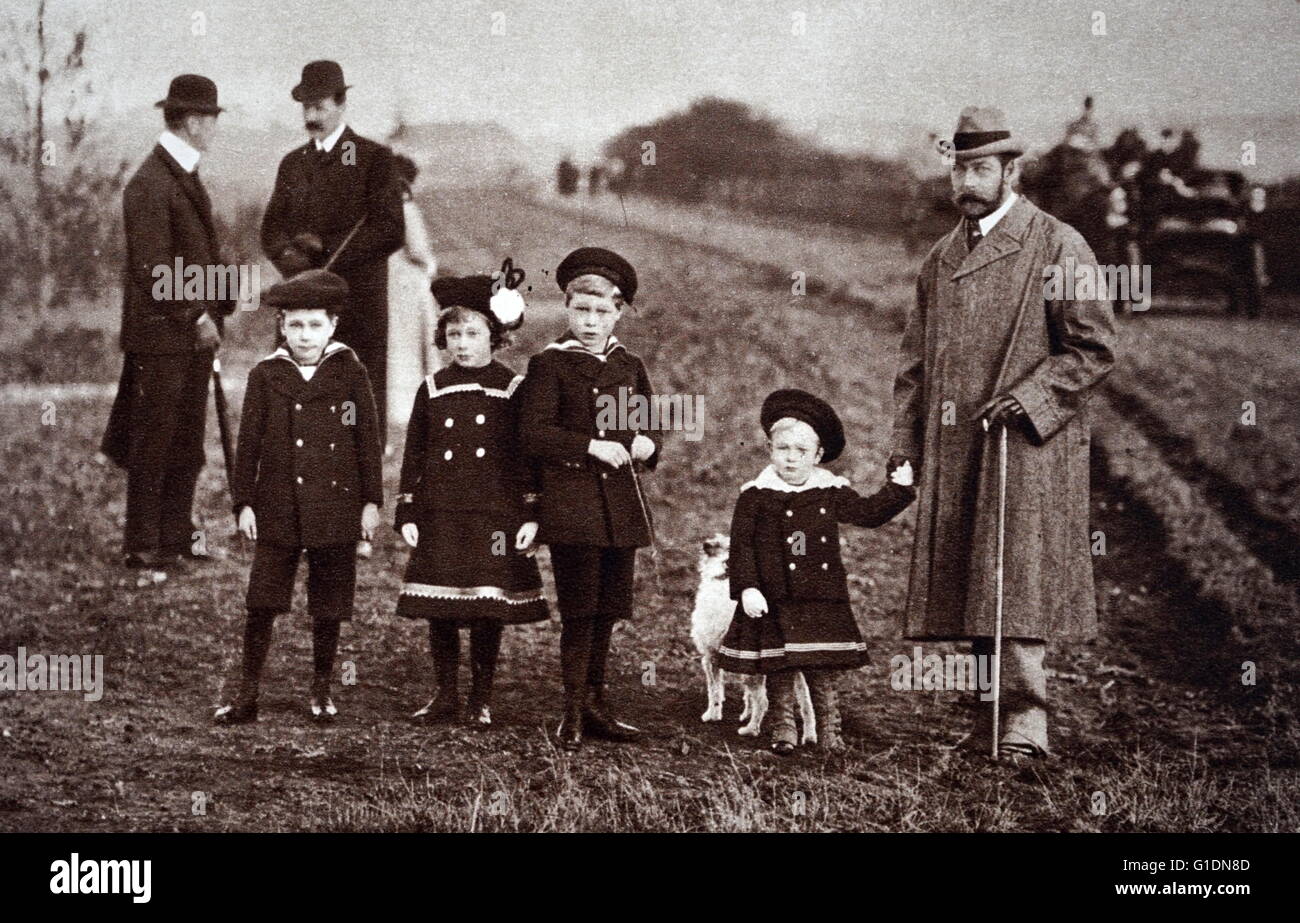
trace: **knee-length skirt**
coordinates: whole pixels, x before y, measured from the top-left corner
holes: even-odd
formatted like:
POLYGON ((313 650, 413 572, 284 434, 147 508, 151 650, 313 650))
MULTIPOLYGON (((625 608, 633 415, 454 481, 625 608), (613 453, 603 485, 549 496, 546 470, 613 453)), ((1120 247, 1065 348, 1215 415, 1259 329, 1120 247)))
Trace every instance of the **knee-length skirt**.
POLYGON ((545 620, 549 615, 537 562, 514 549, 517 526, 499 513, 461 512, 439 514, 434 522, 419 522, 419 541, 408 563, 396 613, 402 617, 447 620, 468 623, 484 619, 508 623, 524 623, 545 620))
POLYGON ((731 622, 719 649, 718 662, 723 669, 738 673, 763 674, 782 670, 811 668, 854 669, 869 662, 868 651, 848 601, 818 600, 769 603, 769 612, 760 618, 749 618, 738 601, 731 622))

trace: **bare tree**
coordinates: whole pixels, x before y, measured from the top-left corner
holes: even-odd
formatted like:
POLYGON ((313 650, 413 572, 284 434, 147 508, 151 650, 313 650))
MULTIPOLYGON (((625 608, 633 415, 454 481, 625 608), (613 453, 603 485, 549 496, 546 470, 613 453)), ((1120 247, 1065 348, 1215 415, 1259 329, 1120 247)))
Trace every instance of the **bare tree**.
POLYGON ((0 154, 11 168, 0 179, 0 204, 5 205, 0 223, 0 294, 21 297, 40 311, 66 304, 75 292, 97 286, 102 274, 102 262, 95 259, 114 249, 115 224, 103 220, 102 208, 122 186, 126 163, 106 172, 88 157, 89 117, 87 105, 94 92, 86 67, 88 28, 78 24, 63 38, 55 38, 47 0, 37 0, 25 21, 9 11, 0 43, 0 65, 4 66, 4 106, 7 111, 6 127, 0 137, 0 154))

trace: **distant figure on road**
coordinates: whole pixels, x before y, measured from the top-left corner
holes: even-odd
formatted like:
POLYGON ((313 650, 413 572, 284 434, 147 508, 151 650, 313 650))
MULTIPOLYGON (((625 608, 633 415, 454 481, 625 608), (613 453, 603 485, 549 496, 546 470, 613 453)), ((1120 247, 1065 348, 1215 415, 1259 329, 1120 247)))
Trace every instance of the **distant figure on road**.
POLYGON ((171 271, 175 263, 204 268, 222 263, 209 197, 198 176, 198 163, 215 135, 219 107, 216 84, 203 76, 185 74, 172 79, 167 97, 154 105, 162 109, 166 131, 124 188, 123 199, 126 262, 124 271, 121 347, 125 354, 122 378, 101 448, 106 456, 128 470, 124 559, 128 567, 162 570, 183 558, 207 559, 191 517, 195 486, 203 464, 208 383, 223 317, 233 311, 234 299, 198 300, 185 298, 178 278, 174 291, 158 298, 159 266, 171 271))
POLYGON ((570 157, 566 156, 559 163, 557 167, 557 190, 560 195, 567 196, 573 195, 577 190, 580 177, 580 171, 573 163, 570 157))
MULTIPOLYGON (((1046 640, 1079 640, 1095 636, 1097 625, 1089 534, 1089 423, 1084 409, 1089 393, 1108 374, 1115 360, 1115 321, 1108 299, 1049 297, 1043 280, 1050 267, 1095 267, 1095 258, 1079 233, 1012 191, 1023 146, 1011 133, 1001 109, 970 107, 961 112, 953 142, 952 190, 964 218, 932 248, 919 273, 916 296, 901 346, 901 366, 894 388, 895 423, 890 472, 909 460, 918 474, 919 499, 905 619, 905 637, 925 641, 970 640, 976 656, 993 654, 996 555, 999 509, 998 428, 1008 429, 1002 677, 1002 751, 1040 756, 1049 750, 1044 659, 1046 640)), ((979 750, 991 746, 992 709, 981 708, 972 741, 979 750)))

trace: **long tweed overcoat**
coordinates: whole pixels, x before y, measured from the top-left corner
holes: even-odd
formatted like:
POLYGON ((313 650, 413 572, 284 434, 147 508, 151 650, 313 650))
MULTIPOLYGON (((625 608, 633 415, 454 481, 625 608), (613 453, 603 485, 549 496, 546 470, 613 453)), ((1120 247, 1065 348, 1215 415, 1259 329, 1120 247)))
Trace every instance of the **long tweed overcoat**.
POLYGON ((1115 361, 1116 329, 1111 305, 1105 299, 1047 297, 1045 272, 1057 267, 1077 276, 1079 266, 1094 266, 1094 256, 1078 232, 1020 197, 984 240, 969 252, 961 224, 933 247, 919 273, 915 305, 906 326, 895 388, 894 452, 910 457, 919 473, 917 518, 904 627, 906 638, 934 640, 965 639, 993 634, 998 493, 997 439, 973 417, 991 396, 1009 391, 1027 411, 1028 419, 1008 431, 1003 635, 1018 638, 1082 639, 1095 635, 1097 623, 1089 534, 1089 422, 1085 407, 1089 393, 1107 375, 1115 361))

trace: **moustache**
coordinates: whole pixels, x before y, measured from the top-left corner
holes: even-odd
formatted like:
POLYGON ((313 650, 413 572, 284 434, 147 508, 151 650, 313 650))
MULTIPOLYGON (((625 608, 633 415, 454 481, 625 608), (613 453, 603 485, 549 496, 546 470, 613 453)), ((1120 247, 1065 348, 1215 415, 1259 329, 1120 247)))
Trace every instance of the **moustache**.
POLYGON ((318 130, 323 127, 321 122, 313 120, 305 122, 305 127, 309 130, 318 130))

